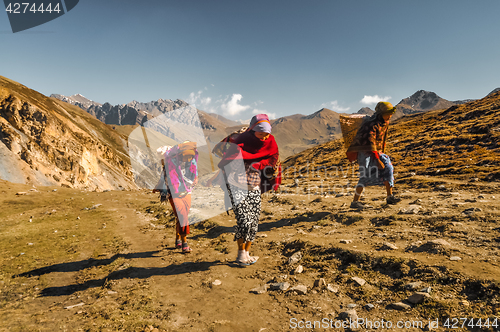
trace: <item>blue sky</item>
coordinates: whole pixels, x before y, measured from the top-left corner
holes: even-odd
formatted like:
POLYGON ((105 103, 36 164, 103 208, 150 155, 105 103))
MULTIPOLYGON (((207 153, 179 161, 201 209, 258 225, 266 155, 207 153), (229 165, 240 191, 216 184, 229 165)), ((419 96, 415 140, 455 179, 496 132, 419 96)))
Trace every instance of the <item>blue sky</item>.
POLYGON ((365 106, 373 108, 376 101, 387 100, 395 104, 420 89, 432 91, 449 100, 481 98, 500 85, 500 45, 498 41, 500 0, 470 1, 453 0, 319 1, 250 1, 82 0, 73 10, 55 20, 29 30, 12 34, 6 13, 0 13, 0 29, 1 51, 0 74, 47 95, 54 93, 69 95, 80 93, 90 99, 103 103, 119 104, 137 100, 143 102, 160 99, 183 99, 206 111, 219 113, 231 119, 249 119, 254 113, 264 112, 276 117, 298 113, 310 114, 324 107, 341 112, 355 112, 365 106))

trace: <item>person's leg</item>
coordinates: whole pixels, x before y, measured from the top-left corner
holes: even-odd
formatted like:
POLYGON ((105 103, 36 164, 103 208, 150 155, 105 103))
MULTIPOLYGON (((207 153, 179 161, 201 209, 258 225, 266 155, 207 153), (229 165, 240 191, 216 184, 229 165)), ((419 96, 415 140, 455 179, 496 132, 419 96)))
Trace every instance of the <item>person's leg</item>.
POLYGON ((176 248, 181 248, 182 244, 181 236, 180 231, 181 233, 180 225, 178 220, 176 217, 176 237, 175 244, 176 248))
POLYGON ((181 243, 181 247, 183 252, 190 252, 191 250, 187 243, 187 236, 189 233, 189 225, 188 216, 190 208, 191 202, 191 195, 184 195, 186 196, 172 198, 170 202, 172 206, 177 220, 176 225, 176 248, 179 239, 181 243))
POLYGON ((176 221, 176 229, 175 234, 176 232, 175 240, 175 244, 176 248, 180 248, 182 244, 181 241, 181 234, 180 236, 181 230, 179 220, 177 212, 173 198, 170 196, 168 200, 171 205, 176 221))
POLYGON ((247 260, 245 248, 246 243, 245 242, 243 238, 238 238, 237 241, 238 252, 237 261, 240 262, 246 262, 247 260))
POLYGON ((364 187, 362 186, 357 186, 355 192, 353 199, 354 203, 355 202, 359 201, 361 195, 364 189, 364 187))
POLYGON ((261 194, 261 190, 254 190, 249 192, 248 199, 248 206, 249 210, 247 211, 254 212, 250 214, 253 215, 248 226, 248 234, 246 238, 245 249, 246 255, 248 259, 250 264, 256 263, 259 258, 258 256, 251 256, 249 252, 253 241, 255 240, 256 235, 258 231, 258 224, 260 217, 262 201, 261 194))
POLYGON ((384 184, 386 188, 387 193, 387 197, 391 196, 392 195, 392 191, 393 187, 391 185, 389 181, 384 181, 384 184))
POLYGON ((244 250, 248 253, 250 250, 252 242, 250 241, 246 241, 248 242, 245 242, 244 246, 244 250))
POLYGON ((396 204, 401 201, 401 198, 393 194, 394 180, 394 168, 392 164, 389 156, 382 154, 379 159, 384 163, 385 169, 384 167, 383 178, 382 176, 387 193, 387 197, 386 200, 387 204, 396 204))

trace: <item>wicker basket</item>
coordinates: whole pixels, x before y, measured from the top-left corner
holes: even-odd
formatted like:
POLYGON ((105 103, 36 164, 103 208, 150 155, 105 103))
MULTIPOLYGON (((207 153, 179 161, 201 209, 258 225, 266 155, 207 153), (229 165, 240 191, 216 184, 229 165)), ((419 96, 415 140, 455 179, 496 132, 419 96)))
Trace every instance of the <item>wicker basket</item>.
POLYGON ((347 150, 354 139, 359 128, 366 117, 366 115, 358 114, 354 114, 352 115, 340 115, 339 121, 340 121, 341 128, 344 141, 344 145, 347 150))

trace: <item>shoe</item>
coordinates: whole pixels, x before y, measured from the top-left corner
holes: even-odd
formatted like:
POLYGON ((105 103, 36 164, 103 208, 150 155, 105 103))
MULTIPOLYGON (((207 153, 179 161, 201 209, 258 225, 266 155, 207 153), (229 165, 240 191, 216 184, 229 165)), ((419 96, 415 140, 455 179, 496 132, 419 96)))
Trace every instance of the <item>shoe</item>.
POLYGON ((181 249, 182 245, 182 241, 180 240, 176 240, 175 244, 175 248, 177 249, 181 249))
POLYGON ((362 203, 358 201, 353 201, 352 203, 351 201, 350 208, 361 210, 372 208, 373 207, 367 204, 363 203, 362 203))
POLYGON ((182 252, 185 253, 189 253, 193 250, 186 244, 185 245, 183 244, 182 248, 182 252))
POLYGON ((401 198, 397 196, 393 195, 391 195, 386 198, 386 200, 387 204, 391 204, 394 205, 401 201, 401 198))

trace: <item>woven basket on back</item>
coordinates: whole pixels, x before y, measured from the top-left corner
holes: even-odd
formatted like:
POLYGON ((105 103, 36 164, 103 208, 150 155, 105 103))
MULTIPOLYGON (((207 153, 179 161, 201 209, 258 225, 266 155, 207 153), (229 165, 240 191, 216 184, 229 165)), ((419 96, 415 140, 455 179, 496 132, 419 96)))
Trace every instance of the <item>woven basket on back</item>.
POLYGON ((340 121, 341 128, 344 141, 344 145, 346 149, 348 149, 355 137, 358 130, 366 116, 361 114, 354 114, 352 115, 340 115, 339 121, 340 121))

